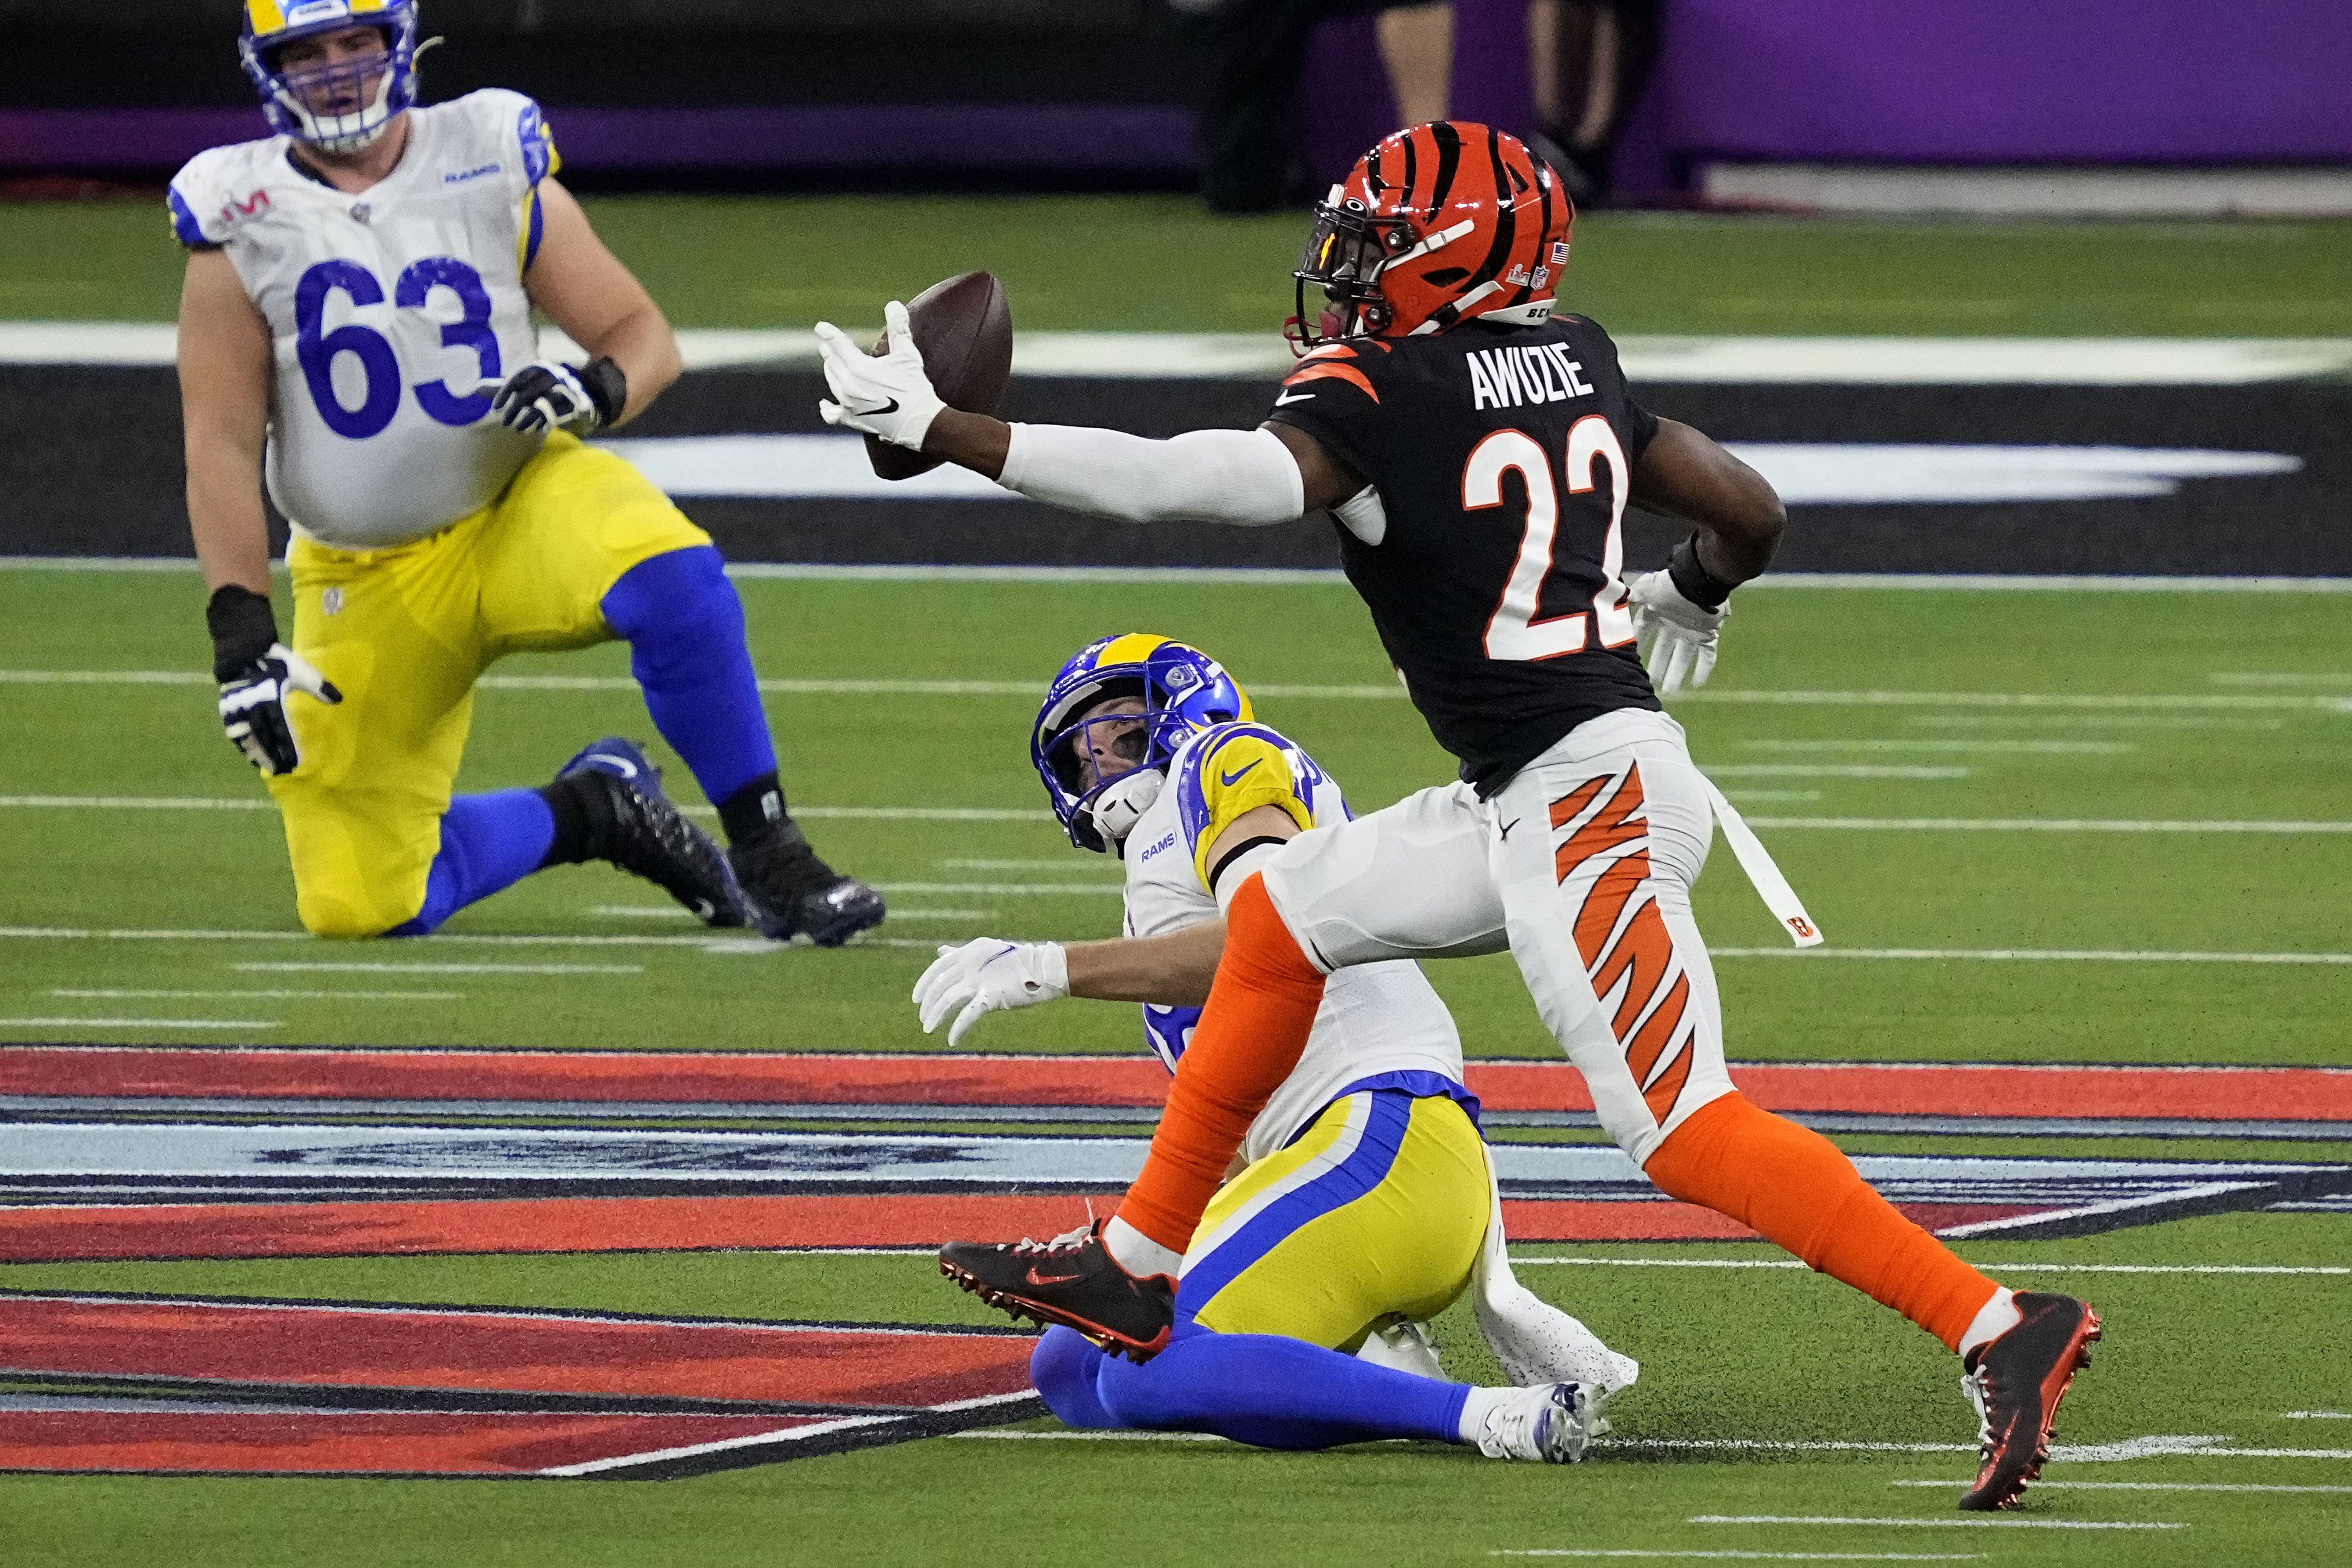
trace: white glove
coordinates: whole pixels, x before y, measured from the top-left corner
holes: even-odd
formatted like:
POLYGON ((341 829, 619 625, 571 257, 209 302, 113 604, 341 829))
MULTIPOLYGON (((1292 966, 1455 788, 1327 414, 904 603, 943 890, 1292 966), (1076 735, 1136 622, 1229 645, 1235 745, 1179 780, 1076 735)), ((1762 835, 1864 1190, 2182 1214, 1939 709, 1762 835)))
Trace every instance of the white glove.
POLYGON ((832 400, 819 400, 820 412, 828 424, 856 430, 908 449, 919 451, 929 427, 944 405, 930 384, 913 336, 906 306, 895 300, 885 306, 887 351, 878 357, 865 353, 847 335, 829 322, 820 321, 814 328, 832 400))
POLYGON ((228 738, 259 772, 268 777, 292 773, 299 764, 299 750, 285 710, 286 700, 297 690, 328 705, 340 704, 342 695, 314 666, 281 643, 273 643, 267 651, 231 680, 221 682, 218 710, 228 738))
POLYGON ((919 1006, 923 1032, 930 1035, 950 1012, 961 1007, 950 1028, 947 1045, 956 1047, 982 1016, 989 1012, 1030 1006, 1068 994, 1066 952, 1058 942, 1018 943, 994 939, 977 939, 960 947, 944 946, 913 988, 912 1000, 919 1006))
POLYGON ((1686 685, 1695 688, 1705 685, 1717 661, 1718 630, 1728 615, 1728 605, 1708 611, 1684 597, 1665 570, 1638 574, 1626 583, 1637 644, 1659 697, 1670 696, 1686 685))

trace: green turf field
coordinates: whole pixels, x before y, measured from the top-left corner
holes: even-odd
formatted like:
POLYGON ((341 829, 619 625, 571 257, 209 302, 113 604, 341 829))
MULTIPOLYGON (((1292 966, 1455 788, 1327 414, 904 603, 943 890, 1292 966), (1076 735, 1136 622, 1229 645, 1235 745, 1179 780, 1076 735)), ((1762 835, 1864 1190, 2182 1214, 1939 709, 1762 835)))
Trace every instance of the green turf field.
MULTIPOLYGON (((1987 223, 1601 213, 1582 216, 1564 300, 1620 333, 2330 336, 2352 334, 2352 222, 1987 223)), ((1024 329, 1191 331, 1274 331, 1293 308, 1288 275, 1305 235, 1304 216, 1217 220, 1178 196, 727 198, 643 196, 592 199, 591 218, 680 327, 795 326, 824 318, 868 324, 880 297, 910 295, 940 277, 983 266, 1004 279, 1024 329)), ((0 204, 0 320, 162 321, 175 315, 181 267, 159 196, 152 200, 0 204)))
MULTIPOLYGON (((1522 1246, 1523 1277, 1646 1364, 1643 1383, 1613 1409, 1618 1440, 1572 1471, 1484 1464, 1455 1451, 1387 1447, 1276 1457, 1216 1442, 964 1436, 665 1484, 0 1478, 0 1562, 58 1565, 883 1563, 1115 1538, 1155 1563, 1473 1563, 1524 1552, 1957 1556, 1993 1563, 2333 1563, 2352 1534, 2351 1424, 2289 1413, 2352 1411, 2346 1273, 2063 1272, 2070 1268, 2339 1268, 2352 1251, 2352 1216, 2301 1212, 2188 1219, 2070 1241, 1963 1245, 2018 1284, 2088 1293, 2108 1316, 2108 1342, 2068 1407, 2064 1440, 2104 1451, 2053 1468, 2024 1514, 1973 1524, 1949 1510, 1972 1427, 1942 1351, 1855 1295, 1798 1269, 1678 1266, 1778 1259, 1761 1244, 1522 1246)), ((1112 933, 1111 868, 1062 843, 1026 767, 1027 694, 1078 643, 1116 626, 1159 628, 1209 646, 1369 808, 1446 776, 1446 763, 1390 683, 1360 608, 1342 587, 744 579, 741 585, 793 793, 828 856, 896 890, 884 940, 836 953, 700 937, 646 886, 599 868, 546 874, 459 917, 442 937, 394 945, 321 945, 297 933, 275 816, 264 809, 26 804, 28 797, 254 802, 258 787, 215 732, 192 573, 0 570, 9 669, 0 749, 16 792, 0 810, 1 1017, 247 1021, 229 1031, 52 1023, 0 1025, 0 1038, 887 1050, 925 1048, 905 994, 936 940, 1112 933), (1030 811, 1006 821, 840 816, 845 807, 1030 811), (486 963, 594 973, 444 973, 486 963)), ((1947 956, 1793 956, 1720 852, 1698 893, 1721 974, 1735 1058, 2343 1064, 2352 599, 2323 594, 1910 592, 1774 587, 1744 595, 1714 684, 1677 708, 1699 759, 1752 816, 1837 949, 1947 956), (2311 963, 2189 961, 2190 953, 2323 957, 2311 963)), ((990 1321, 918 1258, 628 1254, 0 1266, 0 1289, 482 1304, 894 1323, 990 1321)), ((595 689, 495 687, 481 694, 463 788, 533 784, 585 739, 648 727, 614 648, 497 672, 614 678, 595 689)), ((1872 1136, 1841 1140, 1863 1151, 2336 1161, 2336 1144, 1872 1136)), ((1475 1055, 1552 1054, 1506 960, 1434 966, 1475 1055)), ((1129 1009, 1075 1004, 986 1021, 966 1048, 1133 1053, 1129 1009)), ((1438 1325, 1454 1373, 1496 1375, 1460 1308, 1438 1325)))

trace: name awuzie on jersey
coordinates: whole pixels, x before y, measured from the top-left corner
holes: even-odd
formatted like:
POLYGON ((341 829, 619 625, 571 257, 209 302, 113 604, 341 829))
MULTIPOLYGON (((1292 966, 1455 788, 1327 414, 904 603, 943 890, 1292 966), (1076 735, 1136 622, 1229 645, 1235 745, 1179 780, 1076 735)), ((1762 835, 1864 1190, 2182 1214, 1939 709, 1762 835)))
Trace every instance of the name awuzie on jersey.
POLYGON ((1569 358, 1570 347, 1563 343, 1544 343, 1472 351, 1466 356, 1475 409, 1515 407, 1593 395, 1594 389, 1582 379, 1582 362, 1569 358))

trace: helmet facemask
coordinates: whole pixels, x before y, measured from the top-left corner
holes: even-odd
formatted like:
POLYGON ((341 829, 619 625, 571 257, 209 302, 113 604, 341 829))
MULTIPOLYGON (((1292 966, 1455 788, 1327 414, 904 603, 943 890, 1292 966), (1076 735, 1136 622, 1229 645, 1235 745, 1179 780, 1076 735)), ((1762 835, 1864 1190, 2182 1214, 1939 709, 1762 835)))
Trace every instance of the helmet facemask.
POLYGON ((1315 209, 1315 222, 1295 278, 1297 312, 1291 340, 1301 355, 1328 342, 1380 333, 1389 323, 1391 311, 1378 286, 1379 275, 1391 258, 1412 247, 1414 228, 1403 216, 1376 216, 1360 198, 1344 195, 1344 188, 1337 185, 1315 209), (1307 293, 1310 284, 1322 289, 1327 303, 1309 317, 1307 293))
POLYGON ((347 155, 378 142, 399 114, 415 102, 416 17, 414 5, 394 1, 376 11, 354 16, 346 12, 267 34, 253 34, 249 9, 247 33, 239 39, 242 66, 262 98, 265 114, 275 130, 324 152, 347 155), (372 26, 384 40, 383 52, 287 70, 280 62, 284 49, 299 39, 341 32, 353 26, 372 26))

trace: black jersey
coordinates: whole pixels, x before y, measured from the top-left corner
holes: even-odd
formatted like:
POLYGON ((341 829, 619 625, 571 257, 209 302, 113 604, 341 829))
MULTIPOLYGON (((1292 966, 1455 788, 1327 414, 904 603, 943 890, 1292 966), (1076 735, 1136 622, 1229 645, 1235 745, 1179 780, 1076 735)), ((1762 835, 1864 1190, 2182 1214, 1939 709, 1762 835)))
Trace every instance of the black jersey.
POLYGON ((1614 344, 1600 326, 1580 317, 1557 316, 1540 327, 1471 322, 1427 338, 1354 339, 1315 352, 1286 382, 1269 418, 1305 430, 1377 487, 1387 521, 1377 544, 1341 530, 1342 563, 1433 734, 1460 762, 1462 776, 1486 796, 1579 723, 1617 709, 1660 707, 1637 653, 1622 588, 1622 522, 1633 466, 1655 433, 1658 421, 1628 396, 1614 344))

